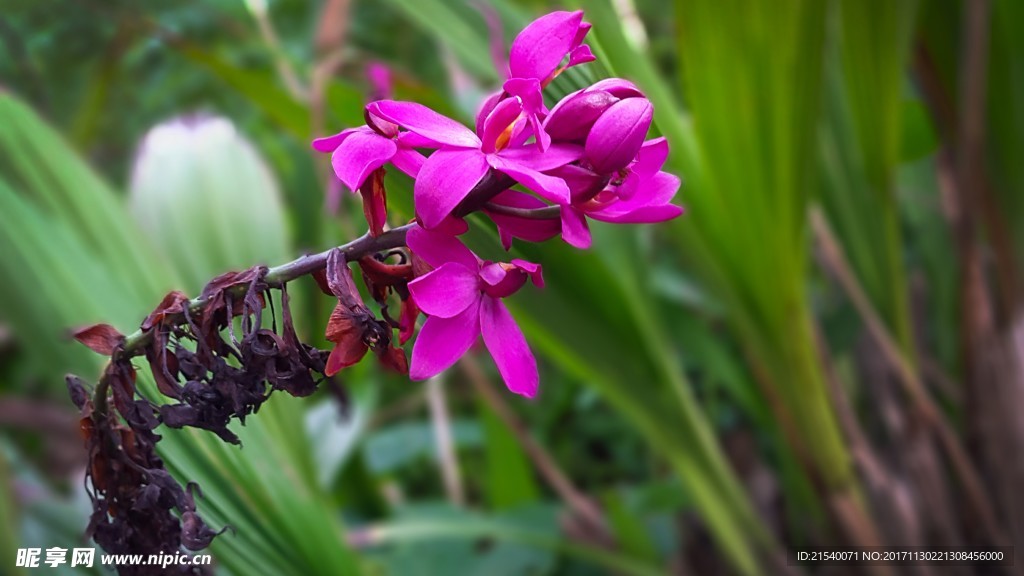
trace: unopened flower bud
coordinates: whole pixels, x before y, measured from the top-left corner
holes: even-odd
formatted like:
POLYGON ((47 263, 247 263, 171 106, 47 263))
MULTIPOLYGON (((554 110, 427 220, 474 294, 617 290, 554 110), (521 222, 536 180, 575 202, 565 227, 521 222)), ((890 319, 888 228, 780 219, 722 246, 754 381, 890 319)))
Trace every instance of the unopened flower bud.
POLYGON ((570 95, 557 104, 546 119, 544 128, 554 141, 570 142, 585 145, 585 157, 596 173, 604 175, 613 173, 625 167, 634 159, 642 144, 653 117, 653 107, 640 90, 629 81, 613 78, 598 82, 588 88, 570 95))

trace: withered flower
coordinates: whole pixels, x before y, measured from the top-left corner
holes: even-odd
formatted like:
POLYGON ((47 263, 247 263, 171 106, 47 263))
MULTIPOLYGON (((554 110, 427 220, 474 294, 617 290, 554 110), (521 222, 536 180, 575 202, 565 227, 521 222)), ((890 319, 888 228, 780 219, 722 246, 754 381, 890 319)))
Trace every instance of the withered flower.
MULTIPOLYGON (((82 379, 68 375, 66 382, 71 398, 82 414, 80 430, 89 456, 87 475, 91 481, 90 497, 94 508, 86 533, 109 553, 153 554, 178 552, 182 547, 194 550, 207 546, 212 536, 218 534, 195 515, 194 500, 166 470, 155 450, 156 442, 161 438, 152 431, 159 424, 152 406, 146 399, 117 402, 118 389, 131 384, 131 395, 135 395, 133 371, 127 362, 112 362, 105 371, 97 400, 100 405, 95 407, 82 379), (114 395, 116 412, 108 404, 107 389, 114 395), (183 517, 181 522, 175 514, 175 509, 183 517), (117 414, 124 418, 123 424, 117 414)), ((209 569, 199 566, 169 566, 161 574, 206 574, 209 569)), ((152 574, 151 567, 122 565, 117 568, 122 576, 152 574)))
POLYGON ((373 350, 382 364, 400 372, 407 372, 408 368, 403 350, 392 346, 392 328, 385 322, 377 319, 366 306, 354 282, 343 251, 335 250, 328 256, 326 270, 326 282, 331 292, 338 300, 327 325, 325 337, 335 345, 328 358, 324 373, 331 376, 362 359, 368 350, 373 350))

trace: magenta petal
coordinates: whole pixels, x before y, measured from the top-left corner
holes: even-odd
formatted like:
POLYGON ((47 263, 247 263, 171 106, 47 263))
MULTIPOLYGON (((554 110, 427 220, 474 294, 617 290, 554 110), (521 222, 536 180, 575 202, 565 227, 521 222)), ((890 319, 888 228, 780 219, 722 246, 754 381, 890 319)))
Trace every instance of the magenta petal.
POLYGON ((565 182, 558 178, 543 174, 511 159, 505 159, 502 154, 490 154, 487 158, 491 166, 497 170, 506 174, 536 193, 553 202, 566 205, 569 201, 569 190, 565 182))
POLYGON ((633 169, 634 171, 644 175, 652 175, 660 171, 667 159, 669 154, 669 145, 666 138, 662 137, 645 141, 637 155, 637 160, 633 169))
POLYGON ((508 98, 495 105, 482 124, 482 129, 479 133, 482 143, 481 149, 486 152, 493 152, 496 148, 497 141, 502 134, 519 119, 522 112, 522 104, 514 98, 508 98))
POLYGON ((349 135, 358 130, 359 129, 348 129, 331 136, 314 139, 311 144, 316 151, 327 153, 333 152, 349 135))
MULTIPOLYGON (((396 139, 400 146, 406 148, 421 148, 434 149, 444 146, 435 141, 410 131, 402 131, 398 134, 396 139)), ((382 120, 380 122, 387 122, 382 120)))
POLYGON ((449 215, 437 226, 431 230, 450 236, 459 236, 467 232, 469 228, 468 224, 464 219, 453 215, 449 215))
POLYGON ((534 78, 543 81, 556 70, 566 55, 578 44, 575 40, 581 27, 583 15, 582 11, 571 12, 555 11, 539 18, 527 26, 513 41, 510 52, 509 67, 512 78, 534 78))
POLYGON ((577 30, 577 31, 572 44, 573 49, 579 48, 584 39, 589 32, 592 27, 592 24, 588 22, 582 22, 577 30))
POLYGON ((586 140, 585 153, 597 173, 611 174, 625 167, 634 160, 643 143, 653 118, 653 108, 649 101, 643 98, 628 98, 611 105, 594 124, 586 140))
POLYGON ((352 190, 358 189, 369 174, 386 163, 394 156, 398 149, 394 141, 368 130, 366 131, 354 131, 336 148, 332 156, 332 165, 336 174, 341 181, 352 190))
POLYGON ((407 285, 416 305, 428 315, 450 318, 465 310, 480 294, 478 272, 456 262, 447 262, 429 273, 419 277, 407 285))
POLYGON ((489 297, 483 297, 480 307, 480 328, 485 344, 490 352, 501 375, 510 391, 531 398, 535 396, 539 383, 539 377, 536 360, 521 331, 502 301, 489 297))
POLYGON ((544 288, 544 283, 542 271, 542 266, 539 264, 520 259, 513 259, 511 263, 528 274, 533 283, 540 288, 544 288))
MULTIPOLYGON (((560 222, 556 219, 536 219, 524 218, 495 213, 485 209, 485 211, 498 227, 503 247, 507 250, 511 247, 512 238, 521 238, 530 242, 540 242, 556 236, 560 231, 560 222)), ((493 198, 492 203, 519 208, 534 209, 548 206, 544 202, 534 196, 513 190, 507 190, 493 198)))
POLYGON ((511 238, 520 238, 529 242, 540 242, 551 238, 559 234, 561 227, 558 219, 536 219, 515 217, 488 212, 488 214, 498 227, 502 238, 503 247, 507 250, 511 247, 511 238))
POLYGON ((671 204, 665 204, 661 205, 640 207, 627 212, 616 212, 612 213, 594 212, 589 214, 593 219, 611 223, 627 224, 628 223, 655 223, 670 220, 679 216, 684 212, 683 208, 679 206, 671 204))
POLYGON ((486 155, 475 149, 442 149, 433 153, 421 167, 414 186, 414 200, 416 212, 425 228, 432 228, 440 224, 468 194, 487 172, 489 168, 486 155))
POLYGON ((440 373, 451 366, 472 346, 480 332, 480 299, 473 302, 461 313, 451 318, 432 316, 427 319, 421 328, 413 348, 409 374, 411 380, 424 380, 440 373))
POLYGON ((551 142, 549 135, 544 131, 540 116, 548 113, 543 101, 541 82, 535 78, 512 78, 504 83, 504 90, 521 101, 522 111, 527 117, 536 139, 537 148, 542 152, 546 151, 551 142))
POLYGON ((507 252, 511 249, 514 237, 512 233, 507 229, 503 228, 499 223, 498 228, 499 238, 502 246, 507 252))
POLYGON ((588 249, 591 245, 591 236, 585 215, 582 211, 570 206, 563 206, 561 210, 562 234, 562 238, 569 244, 574 247, 581 249, 588 249))
POLYGON ((650 177, 643 179, 635 194, 624 199, 620 193, 621 199, 600 211, 626 212, 642 207, 661 205, 667 204, 675 195, 681 184, 679 177, 669 173, 659 172, 650 177))
POLYGON ((535 136, 537 148, 542 152, 546 151, 551 144, 551 137, 544 131, 542 122, 536 114, 531 114, 529 117, 529 122, 535 136))
POLYGON ((456 262, 470 269, 478 268, 478 258, 456 237, 435 231, 427 230, 417 226, 411 229, 407 234, 406 242, 408 247, 419 257, 432 267, 437 268, 448 262, 456 262))
POLYGON ((426 159, 422 154, 413 150, 399 148, 391 160, 392 164, 404 173, 413 178, 416 178, 426 159))
POLYGON ((492 262, 481 267, 478 276, 491 286, 496 286, 507 276, 508 272, 500 263, 492 262))
POLYGON ((542 88, 540 81, 536 78, 513 78, 506 81, 503 86, 504 90, 512 96, 516 97, 520 100, 523 110, 528 113, 546 113, 547 111, 543 103, 542 88))
POLYGON ((475 127, 477 135, 482 135, 484 131, 483 129, 484 123, 488 117, 492 112, 505 94, 502 89, 491 94, 483 101, 478 110, 476 116, 475 127))
POLYGON ((620 99, 604 91, 592 91, 588 90, 570 95, 559 102, 552 110, 545 121, 545 129, 551 137, 557 140, 576 142, 584 142, 593 124, 612 104, 616 103, 620 99))
POLYGON ((645 195, 650 196, 647 192, 652 186, 651 179, 656 177, 668 157, 669 147, 666 139, 662 137, 645 142, 637 154, 636 159, 629 168, 629 173, 617 190, 618 196, 624 200, 629 200, 635 196, 640 189, 645 189, 645 195))
POLYGON ((566 165, 580 159, 583 154, 583 148, 575 144, 557 143, 549 146, 546 152, 539 154, 534 146, 525 146, 514 148, 508 148, 500 152, 500 157, 532 170, 544 172, 566 165))
POLYGON ((570 52, 569 61, 567 66, 571 67, 594 61, 596 59, 589 46, 584 44, 576 47, 570 52))
POLYGON ((608 78, 596 82, 586 89, 586 92, 603 91, 621 99, 638 97, 643 99, 645 95, 636 85, 629 81, 621 78, 608 78))
POLYGON ((458 122, 447 117, 419 103, 389 100, 382 100, 368 104, 367 108, 371 113, 403 127, 408 130, 435 142, 452 146, 472 148, 479 147, 480 141, 473 132, 458 122))
POLYGON ((482 267, 479 277, 485 281, 481 286, 482 291, 487 295, 496 298, 504 298, 516 293, 526 282, 529 276, 526 272, 515 267, 499 263, 491 263, 482 267))
POLYGON ((491 202, 497 204, 514 207, 532 209, 548 206, 545 202, 534 196, 514 189, 509 189, 500 193, 493 198, 491 202))

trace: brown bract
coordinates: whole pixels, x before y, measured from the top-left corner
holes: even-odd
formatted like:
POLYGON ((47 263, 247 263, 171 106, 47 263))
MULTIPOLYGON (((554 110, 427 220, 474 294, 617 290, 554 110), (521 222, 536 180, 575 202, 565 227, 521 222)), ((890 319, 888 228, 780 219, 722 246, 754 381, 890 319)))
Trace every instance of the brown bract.
POLYGON ((124 336, 118 331, 110 325, 101 323, 77 329, 72 332, 72 336, 81 343, 93 351, 106 356, 112 355, 117 348, 124 342, 124 336))
POLYGON ((328 258, 325 279, 332 294, 338 298, 338 303, 331 314, 324 336, 335 345, 327 361, 325 375, 330 376, 362 359, 368 350, 373 350, 382 364, 401 373, 408 373, 408 368, 403 349, 392 347, 392 328, 388 323, 377 319, 365 304, 354 282, 344 255, 341 251, 334 251, 328 258))

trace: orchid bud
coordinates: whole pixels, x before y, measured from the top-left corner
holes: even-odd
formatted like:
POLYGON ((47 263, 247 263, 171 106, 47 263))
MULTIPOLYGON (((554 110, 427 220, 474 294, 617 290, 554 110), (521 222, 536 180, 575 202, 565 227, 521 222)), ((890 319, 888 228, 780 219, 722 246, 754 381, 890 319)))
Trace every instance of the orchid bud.
POLYGON ((594 123, 608 107, 620 100, 616 97, 605 91, 589 91, 585 90, 573 94, 558 103, 545 122, 545 130, 553 140, 578 143, 584 143, 589 132, 594 123))
POLYGON ((625 167, 634 159, 642 144, 653 117, 653 107, 640 90, 633 84, 623 79, 613 78, 598 82, 586 89, 569 95, 556 105, 545 121, 544 129, 553 140, 585 145, 585 157, 598 174, 611 174, 625 167))
POLYGON ((653 105, 645 98, 627 98, 612 105, 596 120, 586 140, 584 151, 584 155, 596 173, 611 174, 624 168, 631 163, 640 150, 653 119, 653 105))

